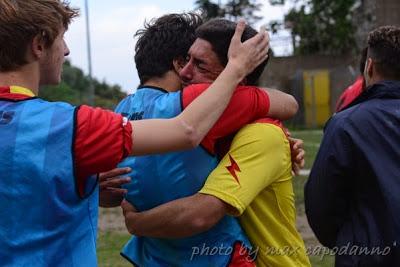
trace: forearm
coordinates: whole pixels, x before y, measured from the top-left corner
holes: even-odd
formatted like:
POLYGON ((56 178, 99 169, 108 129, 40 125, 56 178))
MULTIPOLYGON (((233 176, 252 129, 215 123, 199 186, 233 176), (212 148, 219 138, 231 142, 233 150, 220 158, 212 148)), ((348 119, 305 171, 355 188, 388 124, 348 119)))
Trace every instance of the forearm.
POLYGON ((287 120, 293 117, 297 112, 299 107, 297 102, 295 98, 291 95, 278 90, 266 88, 263 89, 268 93, 270 100, 270 109, 267 116, 272 117, 281 120, 287 120))
POLYGON ((126 215, 125 220, 129 232, 138 236, 146 236, 160 238, 181 238, 191 236, 207 230, 217 223, 226 213, 227 209, 226 204, 215 197, 201 194, 197 194, 192 196, 175 200, 157 207, 150 210, 138 213, 130 213, 126 215))
POLYGON ((237 85, 244 76, 242 72, 236 69, 228 63, 228 65, 225 69, 210 87, 191 103, 180 115, 175 118, 167 120, 143 120, 131 122, 133 129, 132 137, 134 146, 133 155, 138 155, 149 154, 188 149, 197 146, 215 123, 226 108, 237 85))
POLYGON ((225 69, 209 88, 204 92, 181 113, 177 118, 183 125, 187 125, 189 129, 193 129, 194 136, 193 140, 199 144, 204 137, 219 118, 227 106, 236 87, 241 80, 245 77, 244 73, 236 70, 234 66, 230 66, 228 62, 228 65, 225 69))

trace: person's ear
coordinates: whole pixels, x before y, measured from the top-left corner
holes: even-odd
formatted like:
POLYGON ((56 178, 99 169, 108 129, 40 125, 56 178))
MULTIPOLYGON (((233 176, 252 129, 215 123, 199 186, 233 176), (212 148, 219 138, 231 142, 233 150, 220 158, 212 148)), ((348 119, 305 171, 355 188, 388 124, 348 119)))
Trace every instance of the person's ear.
POLYGON ((31 52, 34 58, 39 59, 42 57, 45 51, 45 44, 42 35, 38 34, 32 39, 31 46, 31 52))
POLYGON ((374 63, 372 59, 370 58, 368 58, 366 64, 365 69, 365 73, 366 77, 371 78, 373 74, 373 63, 374 63))

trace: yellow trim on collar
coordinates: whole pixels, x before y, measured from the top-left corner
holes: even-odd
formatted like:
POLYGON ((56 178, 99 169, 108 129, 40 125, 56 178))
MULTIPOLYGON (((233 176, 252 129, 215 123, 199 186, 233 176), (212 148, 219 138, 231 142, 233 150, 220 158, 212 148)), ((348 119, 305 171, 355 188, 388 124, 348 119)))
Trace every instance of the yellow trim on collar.
POLYGON ((32 91, 26 88, 18 86, 10 86, 10 93, 21 94, 26 95, 32 97, 36 96, 35 95, 32 91))

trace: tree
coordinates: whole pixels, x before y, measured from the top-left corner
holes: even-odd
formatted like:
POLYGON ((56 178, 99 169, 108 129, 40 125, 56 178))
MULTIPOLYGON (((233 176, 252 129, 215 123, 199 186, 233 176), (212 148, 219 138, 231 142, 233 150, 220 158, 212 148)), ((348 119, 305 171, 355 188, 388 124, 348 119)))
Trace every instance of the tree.
MULTIPOLYGON (((283 24, 275 23, 270 25, 273 31, 282 26, 290 29, 292 33, 294 50, 294 54, 300 54, 304 55, 311 54, 325 54, 334 55, 350 53, 356 50, 354 35, 354 28, 352 20, 353 8, 361 0, 338 0, 334 1, 326 0, 295 0, 293 1, 301 4, 296 7, 294 7, 285 15, 283 24)), ((284 4, 285 0, 270 0, 270 4, 284 4)))
POLYGON ((261 10, 262 4, 255 0, 230 0, 226 2, 226 4, 215 3, 209 0, 196 0, 195 5, 202 11, 202 15, 205 20, 217 17, 224 17, 228 19, 236 21, 240 18, 244 18, 249 24, 254 24, 262 18, 261 16, 257 16, 255 13, 261 10))
POLYGON ((212 18, 219 17, 223 17, 225 16, 224 12, 226 11, 222 8, 221 8, 219 4, 216 4, 212 2, 209 0, 196 0, 195 4, 197 7, 197 9, 201 10, 203 19, 207 21, 208 20, 212 18))
POLYGON ((78 105, 80 104, 80 100, 79 93, 77 90, 73 90, 69 85, 64 82, 62 82, 57 86, 44 86, 44 87, 40 89, 39 94, 40 97, 48 101, 60 101, 67 102, 73 105, 78 105))
POLYGON ((240 18, 242 18, 246 19, 247 23, 252 24, 253 24, 260 20, 262 17, 255 15, 256 12, 260 11, 262 4, 258 3, 257 1, 247 0, 232 0, 227 2, 225 6, 225 13, 228 18, 236 21, 240 18))
MULTIPOLYGON (((84 104, 88 104, 88 99, 89 77, 84 74, 82 70, 71 65, 67 60, 63 66, 63 79, 59 86, 45 86, 40 89, 39 94, 40 97, 49 101, 63 101, 75 105, 84 104)), ((117 85, 110 86, 104 81, 100 83, 97 79, 93 79, 93 83, 95 88, 95 99, 96 105, 104 108, 113 109, 119 101, 126 96, 126 93, 122 92, 120 87, 117 85)))

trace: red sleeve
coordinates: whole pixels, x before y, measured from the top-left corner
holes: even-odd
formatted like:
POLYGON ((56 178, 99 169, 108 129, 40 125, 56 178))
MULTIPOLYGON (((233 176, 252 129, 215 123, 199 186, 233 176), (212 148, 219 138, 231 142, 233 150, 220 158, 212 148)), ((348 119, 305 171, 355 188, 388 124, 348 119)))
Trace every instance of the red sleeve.
MULTIPOLYGON (((210 152, 214 154, 214 149, 215 143, 218 138, 224 137, 239 130, 244 125, 253 121, 267 116, 269 109, 270 103, 268 94, 263 90, 253 86, 239 86, 235 91, 228 106, 220 118, 203 140, 201 144, 210 152)), ((182 102, 183 108, 187 107, 192 101, 208 88, 209 84, 194 84, 183 89, 182 96, 182 102)))
POLYGON ((359 76, 355 82, 347 88, 345 90, 340 97, 336 105, 336 112, 338 112, 344 109, 350 104, 363 92, 364 86, 364 80, 363 76, 359 76))
POLYGON ((105 110, 98 108, 94 108, 87 106, 80 106, 76 118, 74 152, 74 161, 79 191, 83 190, 86 178, 91 175, 101 172, 113 169, 122 159, 131 154, 132 148, 132 128, 130 123, 124 120, 121 115, 105 110))

